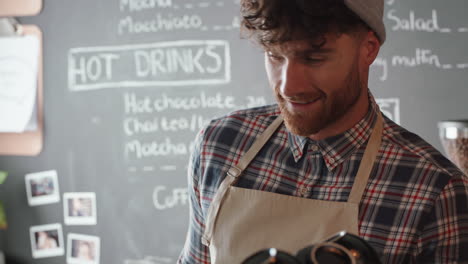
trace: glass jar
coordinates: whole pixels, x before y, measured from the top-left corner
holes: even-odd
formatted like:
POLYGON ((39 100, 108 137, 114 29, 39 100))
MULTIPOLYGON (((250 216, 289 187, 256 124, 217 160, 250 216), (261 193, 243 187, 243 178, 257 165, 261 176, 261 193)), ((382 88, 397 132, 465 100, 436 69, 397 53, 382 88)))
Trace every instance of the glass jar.
POLYGON ((440 138, 445 151, 451 161, 455 163, 467 176, 468 174, 468 120, 453 120, 451 121, 442 121, 438 123, 439 128, 440 138))

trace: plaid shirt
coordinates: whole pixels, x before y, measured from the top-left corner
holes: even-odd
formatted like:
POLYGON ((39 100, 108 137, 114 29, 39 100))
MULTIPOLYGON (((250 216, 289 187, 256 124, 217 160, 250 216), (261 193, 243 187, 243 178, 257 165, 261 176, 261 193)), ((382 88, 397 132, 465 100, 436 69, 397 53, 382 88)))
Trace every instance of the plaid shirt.
MULTIPOLYGON (((359 235, 370 243, 380 255, 383 263, 468 263, 468 178, 433 147, 416 135, 404 129, 385 117, 382 143, 359 208, 359 235)), ((242 175, 236 186, 312 199, 346 202, 349 194, 375 120, 378 108, 371 95, 368 114, 356 125, 342 134, 318 141, 292 134, 282 125, 264 147, 242 175)), ((208 209, 216 191, 231 165, 236 164, 262 131, 267 128, 280 112, 276 104, 252 109, 242 110, 212 121, 197 137, 189 168, 190 222, 186 243, 178 263, 210 263, 209 249, 201 243, 208 209)))

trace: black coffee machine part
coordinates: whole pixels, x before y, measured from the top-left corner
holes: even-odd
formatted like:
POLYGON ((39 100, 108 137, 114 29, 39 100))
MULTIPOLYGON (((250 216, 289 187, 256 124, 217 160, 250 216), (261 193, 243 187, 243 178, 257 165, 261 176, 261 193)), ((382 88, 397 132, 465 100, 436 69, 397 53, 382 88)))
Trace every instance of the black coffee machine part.
POLYGON ((279 250, 275 248, 269 248, 271 249, 266 249, 259 251, 256 253, 252 255, 242 262, 242 264, 300 264, 296 258, 295 256, 291 255, 286 252, 279 250))
POLYGON ((378 255, 372 247, 363 239, 358 236, 343 231, 329 238, 325 242, 309 246, 299 251, 296 255, 296 257, 301 264, 325 264, 323 263, 332 264, 381 264, 378 255))
POLYGON ((272 248, 259 251, 246 259, 242 264, 267 264, 271 263, 284 264, 381 264, 378 255, 372 247, 364 240, 358 236, 343 231, 320 243, 305 247, 297 252, 296 256, 292 256, 286 252, 272 248))

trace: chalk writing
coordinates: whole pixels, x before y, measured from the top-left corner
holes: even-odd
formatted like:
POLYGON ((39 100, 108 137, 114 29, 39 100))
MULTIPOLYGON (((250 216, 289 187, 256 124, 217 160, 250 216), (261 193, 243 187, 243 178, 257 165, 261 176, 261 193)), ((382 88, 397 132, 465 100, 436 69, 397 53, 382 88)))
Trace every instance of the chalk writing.
MULTIPOLYGON (((183 110, 206 109, 231 109, 236 108, 235 99, 233 96, 223 95, 219 92, 212 95, 208 95, 203 91, 191 97, 184 97, 170 96, 163 92, 159 97, 151 99, 149 96, 143 96, 139 97, 133 93, 124 93, 125 114, 131 114, 162 112, 172 110, 183 110)), ((249 97, 249 106, 257 106, 266 100, 262 97, 249 97)))
POLYGON ((372 65, 376 68, 381 68, 382 74, 378 76, 380 81, 385 81, 388 79, 389 71, 389 66, 397 68, 399 67, 412 68, 426 66, 431 66, 438 69, 445 70, 455 70, 459 69, 462 70, 468 68, 468 63, 458 63, 454 64, 448 63, 442 63, 441 58, 430 49, 416 48, 413 55, 392 55, 389 59, 381 57, 376 58, 376 59, 372 65))
POLYGON ((245 96, 246 104, 241 106, 237 105, 233 96, 223 96, 220 92, 213 95, 206 95, 203 91, 198 95, 194 95, 190 97, 173 97, 163 94, 160 97, 152 98, 148 96, 138 96, 133 93, 124 93, 124 105, 126 117, 123 118, 122 126, 124 133, 127 137, 131 137, 130 141, 125 143, 124 149, 127 160, 132 159, 141 159, 162 156, 181 156, 189 154, 192 148, 192 143, 180 142, 174 143, 171 139, 172 133, 185 132, 189 132, 194 133, 202 129, 211 120, 212 116, 205 116, 200 114, 192 113, 171 117, 151 114, 158 113, 169 112, 173 110, 191 111, 199 109, 236 109, 248 107, 254 107, 266 104, 266 99, 262 96, 245 96), (169 135, 163 140, 146 142, 135 138, 140 135, 148 135, 163 132, 169 135))
POLYGON ((81 82, 96 81, 102 78, 109 79, 113 79, 112 70, 112 66, 114 61, 119 59, 120 57, 119 55, 111 53, 101 53, 93 56, 89 56, 87 59, 81 58, 77 64, 73 65, 74 67, 71 73, 77 74, 73 77, 79 76, 81 78, 81 82))
POLYGON ((125 147, 125 154, 126 158, 134 158, 138 159, 149 158, 172 155, 173 156, 181 156, 189 154, 193 148, 193 143, 180 142, 174 142, 174 140, 169 137, 166 137, 162 139, 147 142, 143 142, 137 139, 126 142, 125 147))
POLYGON ((231 61, 228 41, 217 40, 195 41, 180 41, 133 45, 98 47, 73 48, 69 51, 68 62, 68 73, 69 89, 73 91, 80 91, 107 88, 130 87, 163 86, 211 85, 229 83, 231 78, 231 61), (117 75, 113 74, 114 71, 127 73, 117 75))
POLYGON ((163 171, 175 171, 177 170, 177 166, 173 165, 163 165, 165 166, 161 166, 160 169, 163 171))
POLYGON ((147 33, 151 33, 163 31, 184 30, 190 30, 199 29, 203 26, 203 22, 202 18, 198 15, 179 15, 179 16, 171 14, 156 14, 155 19, 147 20, 135 20, 132 16, 127 16, 119 21, 117 33, 120 35, 127 34, 147 33))
POLYGON ((194 50, 190 48, 184 49, 176 49, 174 48, 165 50, 161 49, 143 50, 138 50, 134 52, 135 59, 136 73, 138 77, 156 76, 165 73, 173 73, 181 71, 185 73, 192 73, 196 72, 201 73, 216 73, 220 71, 222 65, 220 56, 214 52, 215 45, 203 48, 198 48, 194 50), (201 60, 202 56, 208 56, 215 61, 214 65, 203 66, 201 60))
POLYGON ((142 170, 145 172, 152 172, 156 169, 154 167, 150 166, 144 166, 142 170))
POLYGON ((155 186, 153 193, 153 204, 157 210, 165 210, 173 208, 177 206, 184 205, 188 205, 188 192, 187 188, 176 188, 171 190, 173 191, 168 191, 166 186, 155 186))
POLYGON ((203 114, 195 112, 193 110, 206 109, 222 109, 231 110, 248 107, 254 107, 267 104, 264 96, 254 96, 248 95, 243 98, 237 98, 245 104, 237 104, 235 97, 228 95, 223 95, 219 92, 209 95, 203 91, 198 94, 185 97, 173 96, 163 93, 157 97, 145 95, 140 96, 131 92, 123 94, 124 110, 125 115, 122 121, 122 127, 125 136, 129 138, 124 144, 123 148, 125 157, 127 161, 143 160, 144 159, 149 160, 155 157, 172 156, 182 157, 189 154, 193 148, 193 142, 174 140, 174 133, 184 133, 183 139, 187 139, 186 134, 191 133, 189 140, 193 138, 195 133, 205 127, 212 118, 212 114, 203 114), (172 113, 174 109, 181 112, 177 115, 165 116, 159 113, 172 113), (157 138, 150 136, 156 133, 159 134, 157 138), (190 113, 181 114, 186 111, 190 113), (140 138, 146 135, 145 139, 140 138), (152 137, 148 141, 148 136, 152 137))
POLYGON ((234 16, 232 20, 232 27, 235 28, 240 28, 240 17, 238 16, 234 16))
MULTIPOLYGON (((173 0, 120 0, 120 11, 123 12, 127 11, 132 12, 138 12, 153 9, 170 8, 179 9, 181 6, 174 4, 173 0)), ((183 8, 189 9, 200 8, 219 7, 223 7, 224 3, 222 0, 217 2, 209 2, 187 3, 182 5, 183 8)))
POLYGON ((131 12, 139 11, 148 9, 159 8, 164 8, 171 7, 173 3, 172 4, 172 0, 120 0, 120 11, 125 11, 127 10, 131 12))
MULTIPOLYGON (((143 166, 140 170, 142 171, 139 171, 137 167, 132 166, 127 168, 127 171, 131 173, 134 173, 139 172, 137 173, 144 172, 151 172, 151 173, 157 170, 157 168, 153 166, 143 166)), ((175 165, 162 165, 164 166, 160 166, 159 169, 161 171, 175 171, 179 168, 175 165)), ((187 169, 186 167, 185 170, 187 169)))
POLYGON ((249 108, 254 107, 261 106, 266 104, 266 100, 265 97, 259 97, 251 96, 247 96, 246 99, 247 99, 247 103, 246 107, 249 108))
POLYGON ((163 132, 169 132, 186 131, 197 132, 202 128, 208 123, 210 119, 205 118, 200 115, 193 114, 187 117, 183 116, 175 118, 161 117, 154 117, 150 120, 137 118, 138 117, 128 117, 124 119, 123 123, 124 131, 127 136, 132 136, 138 134, 148 134, 162 131, 163 132))
POLYGON ((393 56, 392 61, 392 65, 394 66, 398 66, 413 67, 421 65, 429 65, 434 66, 438 68, 443 68, 438 55, 434 54, 431 50, 427 49, 424 49, 418 48, 415 50, 415 54, 413 57, 397 55, 393 56))
POLYGON ((145 96, 137 99, 136 95, 132 93, 130 94, 125 93, 124 96, 125 113, 130 113, 134 114, 143 113, 152 113, 153 109, 151 100, 149 96, 145 96))
POLYGON ((410 31, 433 32, 450 33, 452 30, 448 28, 442 28, 439 26, 437 10, 432 10, 432 18, 420 18, 416 17, 415 12, 410 10, 408 18, 402 18, 395 15, 396 9, 392 9, 387 12, 387 17, 392 23, 391 29, 395 31, 410 31))

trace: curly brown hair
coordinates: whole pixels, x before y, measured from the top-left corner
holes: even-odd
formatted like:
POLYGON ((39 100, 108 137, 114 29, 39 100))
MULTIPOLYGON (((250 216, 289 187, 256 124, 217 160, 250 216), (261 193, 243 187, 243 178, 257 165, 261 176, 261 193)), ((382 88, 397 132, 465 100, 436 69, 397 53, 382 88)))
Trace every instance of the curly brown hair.
POLYGON ((370 30, 370 28, 355 14, 345 5, 343 0, 241 0, 241 14, 242 18, 241 29, 242 36, 249 38, 264 47, 285 42, 291 40, 298 35, 318 43, 318 48, 326 43, 325 34, 330 33, 335 33, 339 34, 357 32, 360 30, 370 30))

